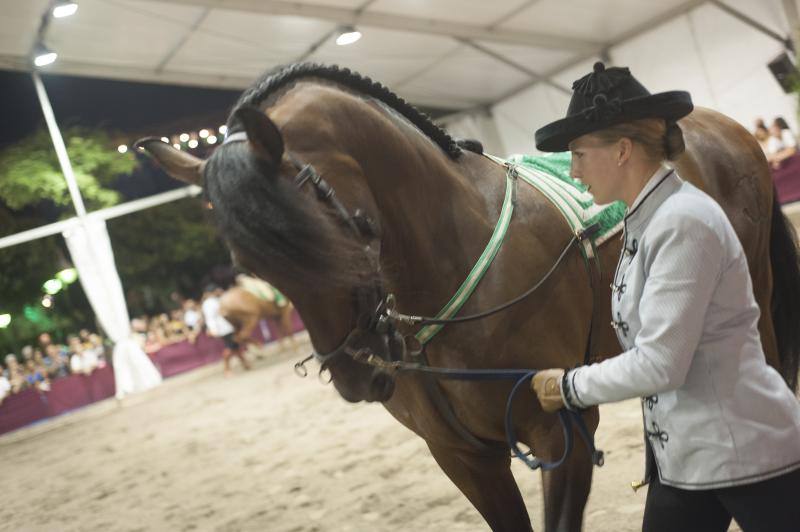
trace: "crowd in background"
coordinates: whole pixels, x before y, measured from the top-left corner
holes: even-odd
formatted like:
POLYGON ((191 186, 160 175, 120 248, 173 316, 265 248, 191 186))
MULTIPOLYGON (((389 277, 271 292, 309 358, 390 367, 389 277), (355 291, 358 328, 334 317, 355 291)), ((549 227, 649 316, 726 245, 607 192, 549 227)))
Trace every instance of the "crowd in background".
MULTIPOLYGON (((64 344, 55 343, 48 332, 40 334, 36 346, 25 345, 19 354, 8 353, 3 360, 0 375, 0 403, 10 395, 31 388, 44 392, 49 391, 52 380, 72 374, 89 374, 96 369, 104 367, 111 361, 111 344, 97 334, 83 328, 78 334, 68 335, 64 344)), ((144 351, 151 356, 167 345, 186 340, 194 343, 204 327, 205 320, 201 304, 193 299, 186 299, 176 294, 174 300, 178 308, 153 316, 140 316, 131 320, 132 331, 137 336, 144 351)), ((223 291, 212 284, 203 294, 203 302, 219 297, 223 291)))
POLYGON ((132 330, 137 336, 143 349, 148 355, 152 355, 166 345, 186 340, 194 342, 201 330, 203 320, 198 303, 192 299, 185 299, 180 302, 180 307, 167 313, 162 313, 152 317, 140 316, 131 321, 132 330))
POLYGON ((766 156, 768 161, 773 168, 778 168, 783 161, 794 155, 797 151, 797 138, 789 127, 785 119, 781 117, 776 117, 768 127, 763 119, 756 120, 754 134, 766 156))
POLYGON ((53 341, 49 333, 40 333, 36 346, 28 345, 24 346, 18 355, 14 353, 7 354, 4 358, 0 378, 0 403, 10 395, 31 388, 41 392, 49 391, 52 380, 72 374, 89 374, 96 369, 104 367, 109 359, 109 346, 100 335, 84 329, 77 334, 67 336, 65 345, 53 341))

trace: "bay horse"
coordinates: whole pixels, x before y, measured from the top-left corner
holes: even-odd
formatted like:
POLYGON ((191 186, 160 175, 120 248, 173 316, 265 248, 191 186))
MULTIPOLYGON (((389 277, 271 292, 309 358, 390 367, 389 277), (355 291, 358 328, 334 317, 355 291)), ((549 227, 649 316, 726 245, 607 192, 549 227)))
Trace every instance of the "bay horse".
POLYGON ((282 349, 287 340, 292 349, 296 348, 296 342, 293 335, 292 313, 294 308, 289 301, 281 305, 276 299, 257 295, 240 284, 237 284, 226 290, 220 298, 220 314, 235 328, 234 339, 243 347, 253 342, 252 335, 261 320, 271 320, 278 325, 280 335, 277 339, 282 349))
MULTIPOLYGON (((375 290, 393 293, 399 311, 434 316, 459 288, 492 234, 503 199, 506 169, 482 155, 464 150, 447 133, 385 87, 347 69, 313 64, 296 64, 267 73, 241 95, 228 121, 230 139, 204 161, 152 137, 138 143, 175 178, 202 186, 236 263, 277 287, 294 302, 307 327, 314 351, 323 354, 337 392, 347 401, 379 401, 400 422, 423 438, 437 463, 495 531, 531 530, 530 519, 510 469, 510 456, 504 442, 504 407, 511 383, 442 381, 437 386, 461 427, 486 447, 469 443, 435 405, 423 375, 412 373, 389 374, 346 354, 365 346, 386 357, 386 337, 371 327, 358 345, 351 345, 353 331, 364 330, 363 316, 371 311, 375 290)), ((774 198, 768 167, 759 146, 744 128, 717 112, 699 108, 680 122, 688 148, 676 165, 681 176, 705 190, 721 204, 733 224, 747 254, 755 295, 762 311, 759 327, 767 359, 794 387, 800 346, 796 324, 800 319, 800 275, 795 242, 774 198)), ((444 327, 425 349, 430 365, 451 368, 569 368, 583 363, 591 324, 590 360, 598 360, 621 352, 610 324, 610 280, 622 244, 614 237, 598 250, 599 267, 589 271, 575 247, 531 298, 481 321, 444 327)), ((509 300, 541 279, 572 235, 557 208, 531 187, 518 187, 515 213, 500 251, 461 313, 471 314, 509 300)), ((593 470, 587 450, 578 444, 560 468, 542 472, 546 530, 580 530, 593 470)), ((565 444, 556 415, 543 413, 532 391, 517 396, 511 423, 519 439, 547 461, 559 457, 565 444)), ((582 413, 592 432, 600 421, 597 407, 582 413)), ((414 332, 410 326, 402 326, 400 333, 414 332)))

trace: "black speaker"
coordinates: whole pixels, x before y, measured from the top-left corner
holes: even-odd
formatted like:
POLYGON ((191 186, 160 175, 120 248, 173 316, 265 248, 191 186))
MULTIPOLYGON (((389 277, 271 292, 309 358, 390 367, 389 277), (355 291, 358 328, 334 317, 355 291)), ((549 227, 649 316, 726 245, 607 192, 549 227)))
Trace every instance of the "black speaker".
POLYGON ((777 81, 781 86, 785 93, 789 93, 794 91, 800 89, 800 73, 786 52, 783 52, 769 63, 768 67, 777 81))

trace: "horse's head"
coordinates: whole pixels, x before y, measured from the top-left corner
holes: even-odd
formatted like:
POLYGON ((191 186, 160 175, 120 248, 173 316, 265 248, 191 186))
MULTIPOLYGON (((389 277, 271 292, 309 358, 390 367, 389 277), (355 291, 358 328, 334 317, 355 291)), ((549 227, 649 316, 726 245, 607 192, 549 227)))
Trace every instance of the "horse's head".
POLYGON ((377 237, 372 226, 352 215, 358 205, 344 207, 348 199, 367 197, 363 183, 358 190, 360 169, 344 167, 334 153, 325 154, 321 147, 304 153, 312 153, 325 175, 324 180, 312 165, 286 150, 281 128, 260 109, 244 105, 235 111, 229 122, 229 135, 208 160, 203 160, 154 138, 141 139, 136 145, 146 151, 174 178, 203 187, 214 218, 231 251, 235 263, 273 284, 290 298, 301 313, 323 366, 329 370, 337 391, 348 401, 386 401, 392 394, 395 385, 389 375, 357 361, 350 355, 364 348, 384 359, 398 346, 395 331, 377 330, 373 317, 382 298, 376 251, 368 246, 377 237), (339 204, 330 191, 334 189, 348 193, 339 204), (338 166, 325 163, 328 158, 339 161, 338 166), (335 356, 324 356, 339 351, 335 356))

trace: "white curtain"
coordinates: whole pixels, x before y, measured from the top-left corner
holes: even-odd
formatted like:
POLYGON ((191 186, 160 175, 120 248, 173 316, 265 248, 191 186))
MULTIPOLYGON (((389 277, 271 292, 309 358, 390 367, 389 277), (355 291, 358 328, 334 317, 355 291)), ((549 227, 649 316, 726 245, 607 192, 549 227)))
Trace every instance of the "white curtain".
POLYGON ((104 220, 95 218, 90 215, 77 225, 63 232, 73 263, 78 272, 81 284, 99 322, 108 337, 114 342, 113 361, 117 399, 128 394, 145 390, 160 384, 162 377, 133 336, 123 290, 116 268, 110 241, 104 220))

